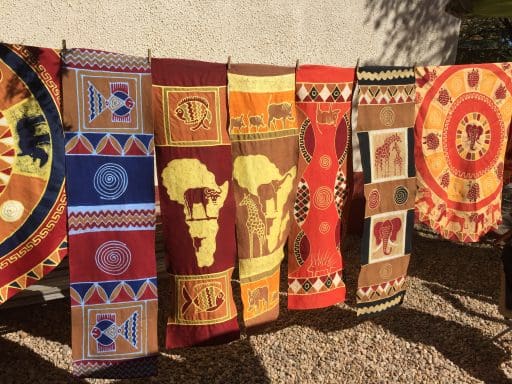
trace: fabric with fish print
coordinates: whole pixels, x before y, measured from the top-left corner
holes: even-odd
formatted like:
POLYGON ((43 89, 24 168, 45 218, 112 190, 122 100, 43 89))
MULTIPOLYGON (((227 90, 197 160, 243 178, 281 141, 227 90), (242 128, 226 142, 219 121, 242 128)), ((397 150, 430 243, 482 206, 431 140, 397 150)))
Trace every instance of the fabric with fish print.
POLYGON ((171 280, 170 314, 167 321, 166 346, 172 348, 224 343, 240 338, 231 282, 236 255, 236 248, 234 227, 235 213, 233 192, 231 148, 227 130, 226 64, 158 58, 152 60, 153 87, 152 86, 157 158, 157 169, 167 265, 171 280))
POLYGON ((416 200, 416 213, 418 219, 446 239, 463 242, 476 242, 488 232, 497 229, 502 217, 501 209, 503 182, 505 170, 505 155, 512 112, 512 65, 508 63, 494 63, 490 64, 416 67, 416 84, 417 88, 415 136, 416 140, 416 162, 418 182, 418 192, 416 200))
POLYGON ((60 52, 50 49, 18 45, 0 44, 0 304, 38 281, 55 268, 67 254, 66 217, 65 213, 66 199, 64 188, 64 145, 62 123, 60 113, 61 94, 60 89, 60 52))
POLYGON ((230 122, 229 131, 232 144, 234 189, 236 206, 236 224, 241 292, 243 305, 243 317, 246 327, 252 327, 275 320, 279 313, 279 296, 280 264, 284 257, 284 249, 290 230, 292 218, 290 214, 295 194, 298 153, 298 120, 295 102, 295 68, 260 65, 238 64, 231 66, 228 72, 228 81, 230 122))
POLYGON ((155 210, 154 141, 151 114, 151 76, 147 58, 85 49, 71 49, 63 52, 63 117, 66 129, 65 135, 70 263, 70 282, 73 372, 75 376, 119 379, 156 375, 158 350, 157 339, 157 312, 158 308, 155 248, 155 210))
POLYGON ((341 68, 313 65, 299 66, 295 85, 297 109, 300 113, 300 119, 298 177, 298 182, 293 209, 292 227, 288 242, 288 309, 306 309, 327 307, 345 300, 345 285, 343 281, 343 265, 340 240, 346 220, 346 206, 348 194, 347 178, 351 135, 351 111, 352 91, 355 72, 353 68, 341 68))
POLYGON ((364 180, 365 213, 364 228, 361 246, 361 269, 359 275, 356 296, 357 316, 376 314, 403 303, 407 283, 407 272, 411 250, 411 239, 414 222, 414 205, 416 189, 416 183, 414 163, 414 134, 413 130, 415 89, 414 72, 412 67, 368 67, 358 67, 357 78, 359 88, 357 130, 364 180))

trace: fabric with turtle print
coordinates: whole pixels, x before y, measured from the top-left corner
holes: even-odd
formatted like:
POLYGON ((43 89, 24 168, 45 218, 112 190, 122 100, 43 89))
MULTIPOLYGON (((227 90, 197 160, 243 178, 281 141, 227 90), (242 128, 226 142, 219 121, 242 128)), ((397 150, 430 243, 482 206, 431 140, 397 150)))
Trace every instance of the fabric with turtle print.
POLYGON ((416 108, 417 114, 415 128, 416 146, 415 150, 418 185, 418 192, 416 200, 416 214, 419 221, 427 225, 446 239, 463 242, 477 242, 483 235, 497 228, 501 221, 501 204, 505 162, 505 155, 512 112, 512 65, 508 63, 493 63, 489 64, 418 67, 416 71, 416 83, 417 87, 416 108))

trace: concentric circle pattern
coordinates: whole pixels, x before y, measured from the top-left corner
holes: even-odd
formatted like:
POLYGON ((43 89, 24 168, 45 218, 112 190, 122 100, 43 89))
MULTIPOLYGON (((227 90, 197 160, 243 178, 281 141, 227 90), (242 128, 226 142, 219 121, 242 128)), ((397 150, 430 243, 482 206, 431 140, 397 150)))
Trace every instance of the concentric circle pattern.
POLYGON ((101 199, 108 200, 114 200, 122 196, 125 192, 128 186, 128 176, 126 170, 121 165, 114 163, 107 163, 98 168, 94 176, 94 188, 99 194, 101 199))
POLYGON ((98 247, 95 256, 95 261, 98 268, 103 272, 110 275, 121 275, 127 270, 130 265, 132 257, 130 250, 126 244, 120 241, 107 241, 98 247))

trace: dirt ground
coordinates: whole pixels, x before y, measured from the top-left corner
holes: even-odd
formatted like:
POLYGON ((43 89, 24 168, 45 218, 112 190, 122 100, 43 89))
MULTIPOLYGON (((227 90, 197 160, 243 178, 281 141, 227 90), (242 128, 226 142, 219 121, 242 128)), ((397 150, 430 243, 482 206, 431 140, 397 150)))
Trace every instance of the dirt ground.
POLYGON ((368 320, 357 319, 354 308, 355 282, 359 265, 359 238, 351 237, 346 243, 345 262, 346 266, 348 303, 320 310, 292 311, 286 310, 285 262, 282 269, 281 294, 281 314, 278 320, 257 334, 247 336, 244 331, 241 339, 226 345, 165 351, 163 343, 168 284, 159 280, 160 308, 159 330, 161 350, 158 376, 150 379, 109 381, 105 380, 77 380, 71 378, 70 313, 68 300, 58 300, 43 306, 33 306, 0 311, 0 383, 53 383, 80 382, 105 383, 109 382, 132 383, 394 383, 512 383, 512 332, 494 341, 494 336, 509 326, 497 310, 500 260, 497 252, 490 248, 464 246, 415 235, 410 269, 410 286, 403 306, 368 320))

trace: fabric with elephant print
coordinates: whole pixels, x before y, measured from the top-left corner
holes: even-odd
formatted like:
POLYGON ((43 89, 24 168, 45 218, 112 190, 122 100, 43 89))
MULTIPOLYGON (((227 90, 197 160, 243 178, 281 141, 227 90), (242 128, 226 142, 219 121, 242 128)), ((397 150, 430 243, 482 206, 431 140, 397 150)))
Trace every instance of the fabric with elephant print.
POLYGON ((416 202, 416 213, 419 220, 447 239, 463 242, 476 242, 488 232, 496 229, 501 222, 501 210, 502 192, 505 164, 505 155, 512 112, 512 63, 495 63, 490 64, 420 67, 416 68, 417 95, 416 100, 417 115, 415 128, 416 142, 416 164, 418 175, 418 192, 416 202))
POLYGON ((294 203, 292 226, 288 244, 288 309, 305 309, 326 307, 344 301, 345 297, 345 285, 343 281, 343 265, 340 238, 345 220, 348 191, 347 183, 351 112, 352 91, 355 73, 353 68, 340 68, 311 65, 306 65, 299 68, 296 81, 296 104, 301 118, 299 140, 298 186, 294 203))
POLYGON ((229 131, 232 144, 234 190, 236 206, 236 228, 239 262, 239 269, 244 321, 247 327, 259 325, 277 319, 279 312, 279 287, 280 265, 284 257, 284 249, 290 229, 292 218, 290 214, 293 204, 296 183, 298 148, 298 123, 295 104, 295 77, 294 68, 259 65, 237 64, 231 66, 228 72, 229 111, 231 116, 229 131))
POLYGON ((63 118, 66 129, 65 135, 70 263, 70 292, 71 302, 73 374, 81 377, 126 378, 156 375, 158 349, 157 340, 158 296, 156 279, 155 234, 154 140, 151 113, 151 80, 150 69, 146 58, 84 49, 71 49, 63 52, 63 118))
POLYGON ((414 223, 414 204, 416 188, 414 161, 414 135, 413 131, 414 117, 415 82, 413 69, 408 67, 360 67, 358 71, 359 98, 357 128, 364 182, 365 214, 361 253, 361 270, 359 275, 357 293, 357 315, 369 315, 377 313, 400 304, 403 300, 407 283, 406 275, 410 257, 412 228, 414 223))
POLYGON ((37 282, 56 267, 67 254, 66 217, 65 213, 66 199, 64 188, 64 145, 60 107, 61 98, 60 87, 60 61, 59 52, 52 49, 16 45, 0 44, 0 304, 29 286, 37 282))
POLYGON ((231 148, 227 130, 227 81, 225 64, 169 59, 152 59, 153 85, 152 89, 160 199, 167 265, 171 283, 170 314, 167 321, 166 344, 168 348, 224 343, 239 338, 239 330, 231 283, 236 256, 235 227, 235 210, 233 193, 231 148))

